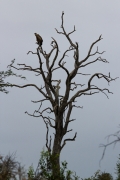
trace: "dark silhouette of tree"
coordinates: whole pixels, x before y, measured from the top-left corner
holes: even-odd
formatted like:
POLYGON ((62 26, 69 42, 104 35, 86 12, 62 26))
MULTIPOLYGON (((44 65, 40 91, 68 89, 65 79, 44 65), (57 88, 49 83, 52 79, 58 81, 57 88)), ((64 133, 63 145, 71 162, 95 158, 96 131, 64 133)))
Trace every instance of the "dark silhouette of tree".
POLYGON ((116 132, 116 133, 108 135, 106 138, 107 138, 108 143, 104 144, 100 144, 100 147, 103 147, 103 151, 102 156, 100 160, 101 163, 101 161, 104 157, 106 150, 107 147, 111 145, 113 145, 115 148, 116 143, 120 142, 120 130, 116 132), (109 140, 111 137, 116 139, 114 139, 114 140, 109 142, 109 140))
POLYGON ((83 179, 83 178, 80 179, 84 180, 113 180, 113 178, 111 174, 106 172, 102 172, 99 170, 95 172, 94 175, 88 178, 83 179))
POLYGON ((9 155, 11 154, 8 155, 5 157, 0 156, 0 180, 4 180, 2 179, 6 180, 10 178, 11 178, 15 179, 17 167, 18 167, 18 164, 15 160, 15 154, 13 154, 9 155))
POLYGON ((101 172, 103 173, 98 174, 96 180, 113 180, 113 178, 111 174, 106 172, 101 172))
MULTIPOLYGON (((40 103, 39 109, 35 110, 33 114, 26 112, 25 113, 33 117, 38 117, 42 118, 46 126, 47 131, 46 136, 46 145, 48 152, 49 150, 50 155, 56 157, 54 161, 56 168, 52 168, 54 176, 57 177, 56 173, 59 174, 60 170, 60 155, 61 151, 66 144, 67 141, 75 141, 77 135, 77 131, 74 136, 75 137, 69 138, 64 138, 67 133, 72 131, 72 129, 68 129, 69 124, 76 119, 71 119, 71 115, 73 108, 83 108, 76 105, 76 99, 85 96, 90 96, 96 94, 100 92, 107 96, 107 99, 110 92, 108 88, 102 88, 96 85, 94 85, 93 80, 96 78, 105 80, 108 84, 116 79, 111 77, 110 73, 107 75, 96 71, 93 75, 81 73, 80 70, 99 61, 104 63, 108 63, 108 61, 100 56, 105 52, 99 52, 98 47, 95 52, 92 52, 93 48, 98 42, 102 40, 102 35, 100 35, 98 39, 92 43, 85 58, 80 60, 79 53, 79 46, 78 42, 73 42, 70 35, 76 31, 75 25, 73 31, 67 33, 64 26, 64 12, 62 12, 61 21, 62 19, 61 27, 61 31, 55 30, 59 35, 63 35, 67 40, 70 46, 64 52, 60 58, 59 46, 57 41, 53 37, 51 44, 52 47, 49 53, 46 52, 43 47, 39 46, 37 47, 36 52, 30 51, 26 54, 32 54, 38 57, 39 66, 35 68, 25 64, 18 64, 18 68, 14 64, 14 59, 8 67, 13 68, 19 71, 20 70, 28 71, 36 73, 36 75, 40 77, 40 87, 35 84, 26 84, 22 86, 21 85, 13 84, 9 83, 7 86, 22 88, 29 87, 34 87, 44 98, 37 101, 31 101, 34 103, 40 103), (74 65, 71 73, 65 65, 67 62, 64 60, 69 52, 73 52, 73 61, 74 65), (87 84, 82 84, 73 80, 78 76, 90 76, 88 79, 87 84), (54 76, 54 72, 59 70, 64 71, 67 75, 62 79, 58 79, 54 76), (51 135, 49 139, 49 127, 54 128, 54 137, 53 142, 51 135), (60 92, 60 88, 61 82, 66 84, 64 85, 65 92, 62 95, 60 92), (46 101, 50 102, 51 106, 48 106, 44 109, 42 109, 42 106, 46 101), (95 57, 95 60, 91 60, 91 57, 95 57), (50 115, 45 115, 45 113, 51 114, 51 118, 50 115), (71 97, 71 91, 73 95, 71 97), (95 56, 98 55, 98 57, 95 56)), ((4 84, 1 85, 4 86, 4 84)))
POLYGON ((15 153, 11 153, 13 154, 9 154, 4 157, 0 155, 0 180, 7 180, 12 179, 16 180, 17 175, 19 179, 19 180, 23 180, 24 178, 25 176, 26 178, 26 172, 23 165, 22 167, 21 164, 17 161, 16 160, 15 153))

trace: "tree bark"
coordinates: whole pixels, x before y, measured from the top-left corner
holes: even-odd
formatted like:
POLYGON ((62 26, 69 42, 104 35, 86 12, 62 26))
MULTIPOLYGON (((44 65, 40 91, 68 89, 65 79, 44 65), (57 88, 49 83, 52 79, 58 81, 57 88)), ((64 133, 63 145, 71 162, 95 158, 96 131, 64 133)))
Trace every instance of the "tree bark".
POLYGON ((56 117, 56 130, 54 140, 52 151, 53 163, 53 170, 52 168, 53 172, 53 176, 56 178, 58 178, 60 174, 60 160, 61 144, 63 136, 63 113, 57 116, 56 117))

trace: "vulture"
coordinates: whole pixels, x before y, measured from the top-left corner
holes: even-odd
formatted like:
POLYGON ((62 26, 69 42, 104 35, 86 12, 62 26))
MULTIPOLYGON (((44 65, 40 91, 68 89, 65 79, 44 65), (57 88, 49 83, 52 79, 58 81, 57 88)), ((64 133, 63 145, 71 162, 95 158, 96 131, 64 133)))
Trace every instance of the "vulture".
POLYGON ((35 33, 34 33, 36 37, 37 44, 40 46, 42 46, 43 40, 41 36, 39 34, 35 33))

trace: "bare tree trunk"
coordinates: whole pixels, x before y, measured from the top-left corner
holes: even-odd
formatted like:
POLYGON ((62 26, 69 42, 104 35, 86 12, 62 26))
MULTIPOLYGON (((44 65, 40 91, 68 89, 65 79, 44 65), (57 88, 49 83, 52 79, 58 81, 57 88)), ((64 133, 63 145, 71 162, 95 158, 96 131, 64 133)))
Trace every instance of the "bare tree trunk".
POLYGON ((53 166, 53 174, 55 178, 56 176, 59 177, 60 173, 60 160, 61 144, 63 136, 63 115, 62 115, 63 113, 59 115, 56 117, 56 130, 54 140, 52 151, 52 155, 54 159, 53 162, 54 163, 53 166))
POLYGON ((52 162, 53 162, 52 166, 53 176, 55 177, 59 175, 60 173, 60 146, 59 135, 55 135, 54 143, 53 148, 52 156, 53 158, 52 162))

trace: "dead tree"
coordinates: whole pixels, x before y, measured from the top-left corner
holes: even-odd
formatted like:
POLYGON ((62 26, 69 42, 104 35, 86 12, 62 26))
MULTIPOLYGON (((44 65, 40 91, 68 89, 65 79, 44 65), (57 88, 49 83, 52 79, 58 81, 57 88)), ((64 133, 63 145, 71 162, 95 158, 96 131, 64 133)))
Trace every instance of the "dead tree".
POLYGON ((60 168, 60 155, 61 151, 66 144, 67 141, 75 141, 77 134, 76 132, 73 138, 64 138, 66 134, 73 129, 68 129, 69 123, 73 122, 76 119, 71 119, 71 115, 73 107, 80 108, 80 106, 76 106, 75 103, 76 99, 82 96, 92 95, 100 92, 107 96, 107 99, 110 92, 108 88, 102 88, 97 86, 93 84, 93 78, 104 79, 108 84, 112 81, 116 79, 111 77, 110 73, 107 75, 99 72, 95 72, 95 73, 91 75, 89 74, 85 74, 81 73, 81 68, 86 67, 95 63, 99 61, 104 63, 108 63, 108 61, 100 56, 105 52, 99 52, 98 47, 96 51, 92 52, 93 47, 100 41, 102 40, 101 34, 98 39, 92 43, 85 58, 81 60, 79 56, 79 45, 77 42, 73 42, 70 35, 76 31, 75 25, 73 31, 67 33, 64 27, 64 12, 62 12, 61 21, 62 19, 61 27, 61 31, 55 30, 59 35, 63 35, 67 40, 69 42, 69 46, 67 50, 65 50, 61 57, 57 56, 60 54, 58 43, 54 38, 52 38, 51 47, 52 45, 51 51, 47 53, 41 46, 37 46, 36 52, 30 51, 27 54, 33 53, 32 54, 38 57, 39 67, 35 68, 25 64, 18 64, 18 68, 14 65, 14 61, 8 66, 17 70, 21 70, 35 72, 39 77, 43 79, 44 84, 41 84, 41 88, 35 84, 26 84, 22 86, 15 84, 11 84, 7 86, 22 88, 29 87, 34 87, 43 97, 43 99, 36 101, 31 101, 34 103, 40 103, 40 106, 38 110, 35 110, 33 114, 26 112, 25 113, 33 117, 38 117, 42 118, 45 124, 47 129, 46 138, 46 146, 51 155, 57 155, 55 162, 58 172, 60 168), (66 68, 64 59, 71 50, 73 53, 73 60, 74 66, 71 72, 66 68), (86 76, 90 76, 86 85, 75 82, 74 79, 77 76, 86 76), (55 79, 53 73, 59 69, 66 73, 66 79, 55 79), (54 128, 54 139, 52 142, 52 138, 49 139, 48 135, 49 131, 49 127, 54 128), (65 90, 64 94, 60 94, 60 87, 62 81, 65 85, 65 90), (45 101, 49 101, 52 106, 42 109, 42 106, 45 101), (99 56, 93 60, 89 60, 90 57, 94 57, 95 55, 99 56), (50 113, 54 115, 54 118, 44 114, 50 113), (46 69, 44 69, 42 59, 44 59, 46 69), (71 90, 74 94, 72 97, 70 94, 71 90), (53 58, 51 61, 51 55, 53 58))
POLYGON ((15 154, 13 154, 9 155, 11 154, 7 155, 6 157, 0 156, 0 180, 4 180, 2 179, 6 180, 11 178, 12 179, 16 179, 16 172, 18 167, 18 163, 19 162, 15 161, 15 154))
MULTIPOLYGON (((107 143, 105 144, 100 144, 100 147, 104 148, 103 149, 102 158, 101 156, 100 163, 101 161, 104 157, 105 153, 107 147, 113 145, 115 147, 118 142, 120 142, 120 130, 116 132, 116 133, 108 135, 106 138, 107 139, 107 143), (113 141, 109 141, 111 137, 115 139, 113 141)), ((120 126, 119 125, 119 127, 120 127, 120 126)))

